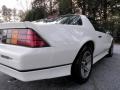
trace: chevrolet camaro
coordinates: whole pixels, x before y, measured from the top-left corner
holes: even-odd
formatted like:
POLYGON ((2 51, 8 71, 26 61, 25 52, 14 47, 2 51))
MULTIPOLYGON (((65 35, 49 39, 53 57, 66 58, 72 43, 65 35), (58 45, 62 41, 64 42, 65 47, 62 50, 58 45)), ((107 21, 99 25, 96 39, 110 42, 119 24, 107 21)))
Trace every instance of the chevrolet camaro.
POLYGON ((1 23, 0 25, 0 29, 2 33, 2 35, 0 45, 0 71, 17 79, 23 81, 30 81, 46 79, 59 77, 69 75, 71 75, 73 79, 79 83, 83 83, 87 81, 89 78, 91 73, 92 67, 92 65, 106 56, 110 56, 110 58, 113 54, 113 39, 111 35, 107 33, 106 33, 105 29, 94 20, 83 15, 63 15, 65 16, 61 16, 51 19, 43 19, 31 22, 28 21, 16 23, 1 23))

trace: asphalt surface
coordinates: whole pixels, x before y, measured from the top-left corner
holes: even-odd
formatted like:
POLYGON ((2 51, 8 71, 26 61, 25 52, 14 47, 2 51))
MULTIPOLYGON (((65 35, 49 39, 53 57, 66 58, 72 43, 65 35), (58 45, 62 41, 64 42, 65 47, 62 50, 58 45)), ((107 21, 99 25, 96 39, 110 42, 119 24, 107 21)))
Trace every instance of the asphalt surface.
POLYGON ((71 80, 70 76, 63 77, 59 78, 46 80, 42 80, 31 82, 22 82, 18 80, 16 80, 11 77, 0 72, 0 90, 120 90, 120 47, 119 45, 115 45, 114 52, 114 56, 111 58, 105 58, 100 61, 93 66, 93 69, 92 74, 88 82, 82 85, 80 85, 71 80))

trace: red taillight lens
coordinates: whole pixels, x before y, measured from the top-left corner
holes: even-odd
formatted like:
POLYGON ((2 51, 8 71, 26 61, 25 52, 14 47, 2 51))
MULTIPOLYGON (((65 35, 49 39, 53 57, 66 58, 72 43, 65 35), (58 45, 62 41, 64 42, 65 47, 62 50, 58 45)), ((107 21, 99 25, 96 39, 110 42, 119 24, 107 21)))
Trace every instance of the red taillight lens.
POLYGON ((8 44, 17 45, 31 47, 45 47, 49 46, 47 42, 44 40, 42 40, 44 39, 40 37, 36 32, 31 29, 9 29, 11 30, 7 29, 9 30, 3 30, 3 34, 1 35, 3 35, 2 40, 3 43, 8 44))

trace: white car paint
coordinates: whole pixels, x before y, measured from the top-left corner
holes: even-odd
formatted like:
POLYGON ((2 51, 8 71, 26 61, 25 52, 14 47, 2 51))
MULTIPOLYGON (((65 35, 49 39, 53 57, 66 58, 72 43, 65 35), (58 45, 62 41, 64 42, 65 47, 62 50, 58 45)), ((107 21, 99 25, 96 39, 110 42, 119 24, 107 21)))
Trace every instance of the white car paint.
POLYGON ((5 44, 0 43, 0 67, 0 71, 18 79, 24 81, 31 81, 36 80, 45 79, 63 76, 70 75, 71 73, 71 66, 73 62, 79 51, 85 43, 89 41, 93 41, 95 46, 94 54, 93 56, 94 58, 93 63, 97 62, 99 60, 109 53, 108 52, 108 51, 111 45, 113 39, 110 35, 96 31, 88 19, 83 15, 81 15, 81 20, 82 18, 83 25, 68 25, 56 24, 52 23, 46 24, 34 22, 30 22, 12 23, 6 23, 0 24, 0 29, 15 28, 31 28, 34 30, 50 44, 50 47, 38 48, 30 48, 18 46, 11 45, 5 44), (3 55, 11 57, 11 59, 6 59, 2 57, 1 56, 3 55), (103 37, 102 38, 98 38, 99 35, 103 37), (55 67, 53 68, 49 68, 48 70, 48 67, 55 67), (35 72, 34 69, 37 69, 35 72))

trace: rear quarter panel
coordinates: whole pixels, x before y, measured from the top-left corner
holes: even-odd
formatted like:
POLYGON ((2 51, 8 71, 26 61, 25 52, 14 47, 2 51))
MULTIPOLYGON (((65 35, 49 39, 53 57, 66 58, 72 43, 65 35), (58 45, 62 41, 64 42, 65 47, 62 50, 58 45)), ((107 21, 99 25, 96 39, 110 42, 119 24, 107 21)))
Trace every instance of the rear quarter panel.
MULTIPOLYGON (((50 47, 48 48, 48 52, 50 52, 50 56, 48 55, 49 58, 42 61, 42 62, 40 66, 46 67, 47 66, 52 66, 59 65, 68 64, 73 62, 81 47, 88 41, 89 41, 93 40, 91 31, 90 31, 86 28, 82 26, 72 25, 43 25, 41 26, 37 26, 36 30, 40 35, 41 36, 50 44, 50 47)), ((37 61, 35 62, 40 61, 38 60, 42 57, 37 56, 37 61)), ((43 49, 37 49, 41 51, 43 49)))
MULTIPOLYGON (((14 64, 13 66, 17 67, 19 69, 28 69, 41 68, 46 67, 59 65, 68 64, 73 62, 80 49, 87 41, 91 41, 92 39, 94 42, 95 37, 94 33, 91 28, 91 27, 88 22, 87 23, 84 17, 83 22, 84 22, 82 26, 76 25, 61 25, 57 24, 51 25, 52 24, 44 25, 40 25, 36 23, 32 23, 28 22, 15 24, 4 25, 0 28, 3 28, 8 27, 6 28, 12 27, 10 28, 17 26, 17 28, 31 28, 34 30, 43 38, 50 44, 50 47, 40 48, 33 48, 31 49, 24 47, 22 49, 25 54, 20 54, 22 53, 19 49, 20 46, 12 46, 12 49, 10 45, 3 46, 9 48, 10 46, 10 49, 6 50, 5 53, 8 52, 13 52, 13 47, 14 49, 14 53, 15 53, 19 56, 17 57, 16 55, 13 61, 17 62, 17 64, 20 63, 19 66, 15 66, 14 64), (17 60, 17 61, 14 60, 18 59, 17 60), (86 26, 87 24, 87 28, 86 26)), ((11 67, 12 65, 12 64, 10 63, 8 63, 11 67)), ((8 55, 10 55, 9 53, 8 55)), ((3 52, 3 49, 2 50, 3 52)), ((4 52, 3 53, 4 55, 4 52)))

